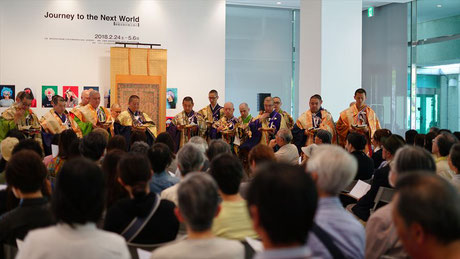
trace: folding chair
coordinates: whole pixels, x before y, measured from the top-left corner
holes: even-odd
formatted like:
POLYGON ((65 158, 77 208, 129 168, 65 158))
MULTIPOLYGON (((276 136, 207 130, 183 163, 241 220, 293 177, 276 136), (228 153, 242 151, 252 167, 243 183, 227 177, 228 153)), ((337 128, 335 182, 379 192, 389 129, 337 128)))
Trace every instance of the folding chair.
POLYGON ((390 203, 395 192, 395 190, 391 188, 384 187, 380 187, 376 196, 374 200, 374 206, 371 211, 371 213, 375 212, 379 203, 382 202, 386 203, 390 203))

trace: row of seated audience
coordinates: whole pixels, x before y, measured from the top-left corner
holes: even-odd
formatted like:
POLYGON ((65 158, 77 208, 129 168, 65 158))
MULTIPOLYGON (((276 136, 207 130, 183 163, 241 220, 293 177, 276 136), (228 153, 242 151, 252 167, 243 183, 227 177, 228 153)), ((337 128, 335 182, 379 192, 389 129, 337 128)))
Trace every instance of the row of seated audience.
POLYGON ((290 153, 292 133, 281 130, 277 133, 275 141, 281 150, 274 152, 272 145, 257 145, 249 152, 248 161, 250 170, 246 171, 227 143, 216 139, 208 143, 200 137, 194 137, 174 155, 174 142, 168 134, 159 134, 154 144, 150 146, 134 132, 128 145, 123 137, 111 137, 97 131, 91 132, 80 141, 72 130, 63 131, 56 141, 60 150, 56 157, 44 157, 40 144, 13 131, 1 144, 3 173, 7 186, 6 190, 0 191, 0 241, 10 247, 16 247, 23 240, 16 258, 129 258, 136 254, 127 247, 155 245, 151 258, 249 258, 252 251, 246 243, 247 238, 260 239, 265 250, 255 253, 256 258, 460 258, 460 196, 459 191, 460 145, 455 135, 446 130, 432 131, 434 137, 422 147, 412 142, 411 132, 404 138, 384 129, 376 131, 372 139, 374 150, 372 157, 365 155, 366 140, 361 134, 349 133, 345 148, 329 144, 331 140, 330 135, 324 134, 313 144, 303 149, 300 167, 298 153, 295 162, 290 153), (355 180, 370 182, 370 190, 358 200, 352 198, 343 191, 355 180), (376 195, 381 187, 395 189, 395 194, 390 204, 378 204, 374 212, 376 195))

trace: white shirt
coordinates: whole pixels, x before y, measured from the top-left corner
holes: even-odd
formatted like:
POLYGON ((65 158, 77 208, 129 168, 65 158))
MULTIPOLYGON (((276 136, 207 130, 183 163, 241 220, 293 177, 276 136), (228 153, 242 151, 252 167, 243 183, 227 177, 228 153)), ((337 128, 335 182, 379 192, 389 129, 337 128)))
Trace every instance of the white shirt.
POLYGON ((168 200, 172 202, 177 206, 178 206, 178 195, 177 193, 180 182, 179 183, 172 186, 162 191, 160 195, 161 199, 163 199, 168 200))
POLYGON ((280 148, 275 154, 277 161, 282 162, 288 163, 293 165, 297 165, 298 163, 299 155, 297 147, 293 144, 287 144, 280 147, 280 148))
POLYGON ((95 223, 88 223, 84 225, 77 225, 73 228, 66 224, 61 224, 31 231, 26 237, 23 246, 19 251, 16 259, 33 259, 37 258, 44 259, 69 259, 74 258, 97 259, 109 258, 114 259, 127 259, 131 258, 124 238, 114 233, 109 232, 97 229, 95 223))

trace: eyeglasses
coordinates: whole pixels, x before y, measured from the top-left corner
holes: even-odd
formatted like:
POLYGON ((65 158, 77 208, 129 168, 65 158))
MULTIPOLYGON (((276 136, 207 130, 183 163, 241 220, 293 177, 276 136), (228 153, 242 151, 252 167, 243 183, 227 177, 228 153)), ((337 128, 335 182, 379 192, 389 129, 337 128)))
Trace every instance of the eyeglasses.
POLYGON ((281 102, 274 102, 274 104, 281 104, 281 102))

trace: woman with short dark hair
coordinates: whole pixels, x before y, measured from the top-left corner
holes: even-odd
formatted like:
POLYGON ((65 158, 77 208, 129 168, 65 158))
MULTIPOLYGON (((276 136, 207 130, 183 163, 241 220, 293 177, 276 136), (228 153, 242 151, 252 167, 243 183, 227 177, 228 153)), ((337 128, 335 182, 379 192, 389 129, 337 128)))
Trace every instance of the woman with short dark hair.
POLYGON ((126 243, 120 236, 97 229, 96 222, 101 218, 105 202, 105 183, 103 175, 99 167, 92 161, 82 158, 76 158, 66 162, 58 175, 56 188, 53 194, 52 211, 59 225, 33 231, 29 233, 25 240, 23 248, 19 252, 17 258, 21 259, 46 258, 65 258, 69 257, 90 259, 103 258, 131 258, 126 243))

